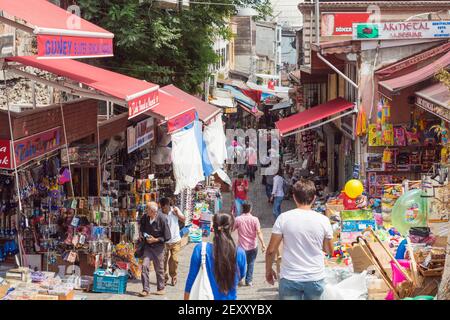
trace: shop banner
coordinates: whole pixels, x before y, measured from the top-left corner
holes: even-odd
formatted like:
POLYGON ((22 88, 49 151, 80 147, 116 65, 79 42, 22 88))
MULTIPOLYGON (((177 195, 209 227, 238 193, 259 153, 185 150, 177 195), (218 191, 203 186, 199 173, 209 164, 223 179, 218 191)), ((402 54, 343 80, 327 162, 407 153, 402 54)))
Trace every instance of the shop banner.
POLYGON ((360 23, 367 22, 371 14, 366 12, 341 12, 339 13, 322 13, 321 18, 321 36, 351 36, 353 31, 352 23, 360 23))
POLYGON ((53 151, 58 149, 62 145, 61 136, 61 127, 57 127, 44 132, 40 133, 15 141, 14 144, 16 163, 17 167, 26 163, 29 161, 53 151))
POLYGON ((168 121, 167 125, 168 127, 168 133, 171 133, 178 130, 183 128, 193 123, 193 122, 196 118, 196 114, 195 110, 191 110, 183 114, 168 121))
POLYGON ((146 112, 150 110, 154 107, 159 103, 159 92, 156 88, 156 90, 150 92, 137 98, 128 101, 129 115, 128 119, 130 119, 141 114, 146 112))
POLYGON ((237 107, 229 107, 225 108, 225 114, 228 114, 237 113, 237 107))
POLYGON ((421 97, 417 96, 416 99, 416 105, 428 111, 429 112, 434 114, 444 120, 448 122, 450 122, 450 109, 441 106, 433 103, 421 97))
POLYGON ((47 35, 37 35, 38 53, 38 57, 43 58, 70 58, 93 57, 106 57, 113 56, 113 38, 107 38, 82 37, 72 36, 47 35))
POLYGON ((10 141, 8 140, 0 140, 0 169, 11 169, 12 167, 11 150, 10 145, 10 141))
POLYGON ((136 126, 132 126, 127 128, 127 144, 128 154, 136 150, 150 142, 154 139, 154 118, 149 118, 140 122, 136 126))
POLYGON ((450 38, 450 21, 411 21, 407 22, 395 22, 373 23, 353 23, 353 40, 387 40, 410 39, 441 39, 450 38))
POLYGON ((98 161, 98 146, 95 144, 87 144, 85 145, 80 145, 73 147, 68 148, 68 152, 64 148, 61 152, 61 157, 62 163, 67 164, 68 160, 67 153, 68 153, 70 161, 71 164, 88 165, 92 166, 97 165, 98 161))

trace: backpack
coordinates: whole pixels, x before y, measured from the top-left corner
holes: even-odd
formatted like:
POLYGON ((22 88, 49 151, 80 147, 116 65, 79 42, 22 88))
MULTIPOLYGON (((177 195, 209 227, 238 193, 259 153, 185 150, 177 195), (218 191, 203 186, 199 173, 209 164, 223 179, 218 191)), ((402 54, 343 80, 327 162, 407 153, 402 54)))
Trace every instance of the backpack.
POLYGON ((199 270, 193 285, 190 293, 189 300, 214 300, 214 296, 212 290, 206 267, 206 249, 207 243, 202 241, 201 258, 201 266, 199 270))

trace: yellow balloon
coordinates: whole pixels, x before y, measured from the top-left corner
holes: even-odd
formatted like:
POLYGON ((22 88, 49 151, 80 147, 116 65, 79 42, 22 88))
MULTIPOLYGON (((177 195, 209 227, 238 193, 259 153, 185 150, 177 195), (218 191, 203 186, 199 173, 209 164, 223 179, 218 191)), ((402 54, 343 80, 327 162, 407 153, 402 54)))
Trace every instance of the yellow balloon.
POLYGON ((345 184, 344 191, 347 196, 352 199, 354 199, 363 194, 364 189, 363 185, 359 180, 353 179, 351 180, 350 180, 345 184))

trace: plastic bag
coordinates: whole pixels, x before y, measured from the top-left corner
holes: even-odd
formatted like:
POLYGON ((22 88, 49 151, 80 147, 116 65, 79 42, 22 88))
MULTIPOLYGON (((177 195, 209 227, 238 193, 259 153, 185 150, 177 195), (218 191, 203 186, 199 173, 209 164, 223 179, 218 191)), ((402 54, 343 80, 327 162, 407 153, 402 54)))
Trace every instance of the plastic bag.
POLYGON ((356 274, 348 278, 337 284, 326 284, 325 287, 323 294, 322 292, 321 300, 366 300, 368 292, 366 282, 366 271, 359 274, 356 274))

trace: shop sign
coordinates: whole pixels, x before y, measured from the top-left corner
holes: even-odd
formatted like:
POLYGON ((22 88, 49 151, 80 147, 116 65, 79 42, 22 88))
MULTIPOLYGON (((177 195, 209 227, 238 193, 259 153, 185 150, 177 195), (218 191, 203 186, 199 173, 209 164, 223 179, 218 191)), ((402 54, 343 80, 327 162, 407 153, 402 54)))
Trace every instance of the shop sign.
POLYGON ((159 92, 156 87, 156 89, 137 98, 132 99, 128 101, 129 115, 128 119, 130 119, 136 116, 144 113, 150 110, 154 107, 159 103, 159 92))
POLYGON ((131 126, 127 128, 127 144, 128 154, 136 150, 145 145, 154 139, 154 118, 149 118, 140 122, 135 126, 131 126))
POLYGON ((22 139, 20 139, 14 142, 14 147, 16 163, 17 167, 26 163, 29 161, 53 151, 58 149, 61 145, 61 127, 57 127, 22 139))
POLYGON ((321 36, 351 36, 353 31, 352 24, 357 23, 367 22, 371 14, 367 12, 341 12, 339 13, 322 13, 321 18, 321 36))
POLYGON ((408 22, 395 22, 373 23, 353 23, 353 40, 387 40, 410 39, 439 39, 450 38, 450 21, 412 21, 408 22))
POLYGON ((10 141, 8 140, 0 140, 0 169, 10 169, 12 168, 11 157, 10 141))
POLYGON ((104 57, 113 56, 113 38, 107 38, 84 37, 72 36, 49 35, 37 35, 38 53, 38 57, 43 58, 70 58, 93 57, 104 57))
POLYGON ((72 164, 95 165, 98 161, 98 146, 94 144, 90 145, 80 145, 73 147, 68 148, 68 153, 65 149, 61 151, 61 159, 63 163, 67 163, 67 154, 69 155, 70 163, 72 164))
POLYGON ((183 128, 193 123, 196 118, 196 114, 195 110, 191 110, 183 114, 168 121, 167 125, 168 127, 168 133, 171 133, 178 130, 183 128))
POLYGON ((416 105, 432 113, 448 122, 450 122, 450 109, 440 106, 428 101, 427 100, 420 97, 416 97, 416 105))
POLYGON ((225 108, 225 114, 228 114, 237 113, 237 107, 229 107, 225 108))

